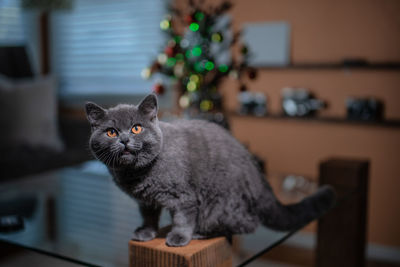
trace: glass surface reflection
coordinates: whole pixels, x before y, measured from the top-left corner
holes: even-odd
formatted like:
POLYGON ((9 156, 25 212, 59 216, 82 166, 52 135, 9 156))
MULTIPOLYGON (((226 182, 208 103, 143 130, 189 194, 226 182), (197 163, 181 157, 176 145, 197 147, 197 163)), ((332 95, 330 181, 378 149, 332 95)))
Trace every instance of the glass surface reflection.
MULTIPOLYGON (((76 167, 63 169, 12 182, 4 183, 0 186, 0 203, 12 208, 5 211, 4 205, 0 205, 4 211, 0 211, 1 216, 10 215, 22 216, 25 228, 17 230, 0 233, 0 239, 64 259, 80 263, 104 266, 129 266, 128 242, 133 230, 142 223, 136 202, 117 188, 107 170, 100 162, 91 161, 76 167)), ((234 265, 239 265, 259 252, 268 248, 276 242, 286 237, 289 233, 272 231, 260 226, 255 233, 235 237, 233 246, 234 256, 234 265)), ((160 227, 170 224, 169 214, 164 211, 161 217, 160 227)))

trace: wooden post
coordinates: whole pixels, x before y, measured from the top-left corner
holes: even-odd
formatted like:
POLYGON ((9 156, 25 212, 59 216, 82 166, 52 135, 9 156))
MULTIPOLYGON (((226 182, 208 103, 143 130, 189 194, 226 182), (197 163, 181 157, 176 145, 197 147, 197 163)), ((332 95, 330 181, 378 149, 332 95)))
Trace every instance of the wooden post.
POLYGON ((50 60, 49 33, 49 12, 47 11, 43 11, 40 15, 39 22, 40 31, 41 51, 41 74, 44 75, 49 74, 50 70, 50 60))
POLYGON ((165 238, 156 238, 150 241, 144 242, 140 242, 131 240, 129 243, 130 261, 130 267, 148 267, 152 266, 165 267, 198 267, 205 266, 228 267, 232 267, 232 257, 231 246, 225 237, 221 237, 204 240, 192 240, 186 247, 169 247, 165 245, 165 238))
POLYGON ((319 220, 318 224, 316 266, 321 267, 348 267, 360 267, 365 266, 366 231, 367 221, 367 201, 369 161, 353 160, 331 159, 320 164, 320 184, 329 184, 333 186, 337 192, 338 200, 336 207, 331 210, 319 220))

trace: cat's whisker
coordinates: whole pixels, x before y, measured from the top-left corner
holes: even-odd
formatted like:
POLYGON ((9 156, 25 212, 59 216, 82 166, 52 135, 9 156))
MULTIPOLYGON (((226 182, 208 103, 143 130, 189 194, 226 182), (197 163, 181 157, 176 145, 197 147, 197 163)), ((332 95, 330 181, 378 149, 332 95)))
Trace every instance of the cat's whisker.
POLYGON ((111 152, 109 155, 108 162, 108 166, 111 166, 112 161, 113 157, 113 155, 111 152))
POLYGON ((101 155, 100 153, 101 162, 102 160, 105 164, 106 165, 108 166, 109 164, 110 157, 110 153, 109 153, 107 151, 103 152, 101 155))
POLYGON ((118 154, 115 154, 114 164, 113 165, 113 166, 115 170, 115 165, 118 159, 118 154))
POLYGON ((114 170, 115 167, 115 163, 114 165, 115 161, 115 153, 110 153, 110 168, 111 166, 114 170))
POLYGON ((107 151, 103 151, 103 152, 97 155, 98 159, 101 161, 105 161, 105 159, 107 156, 107 151))

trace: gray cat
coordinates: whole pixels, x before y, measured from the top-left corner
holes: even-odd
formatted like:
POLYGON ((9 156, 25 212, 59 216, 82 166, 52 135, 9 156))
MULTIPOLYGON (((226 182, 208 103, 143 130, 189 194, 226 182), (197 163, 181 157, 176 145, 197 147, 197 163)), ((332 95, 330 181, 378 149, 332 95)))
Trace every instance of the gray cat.
POLYGON ((279 203, 266 180, 256 166, 249 152, 224 129, 215 124, 199 120, 180 120, 173 123, 160 122, 157 117, 158 107, 156 95, 150 94, 138 106, 121 104, 113 108, 105 109, 93 103, 86 103, 86 113, 92 129, 92 134, 89 142, 92 153, 107 166, 117 185, 125 192, 138 201, 143 219, 143 225, 135 230, 133 240, 147 241, 156 237, 161 209, 166 208, 172 215, 172 230, 167 234, 166 241, 167 246, 186 246, 192 238, 203 238, 221 235, 229 236, 233 234, 250 233, 261 223, 270 228, 278 230, 291 230, 302 226, 323 213, 332 206, 335 200, 335 192, 328 186, 323 186, 313 195, 296 204, 286 206, 279 203))

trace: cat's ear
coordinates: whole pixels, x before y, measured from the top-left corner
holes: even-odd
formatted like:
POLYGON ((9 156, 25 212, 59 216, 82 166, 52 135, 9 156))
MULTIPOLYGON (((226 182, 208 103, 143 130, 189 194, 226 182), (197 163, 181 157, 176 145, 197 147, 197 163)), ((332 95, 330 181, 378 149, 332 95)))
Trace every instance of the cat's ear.
POLYGON ((143 114, 149 117, 151 121, 157 117, 158 107, 158 103, 157 98, 155 94, 151 94, 146 97, 146 98, 142 100, 138 107, 138 110, 143 114))
POLYGON ((89 121, 91 125, 96 124, 97 120, 98 121, 105 117, 106 111, 106 110, 94 103, 90 102, 86 102, 85 109, 88 121, 89 121))

